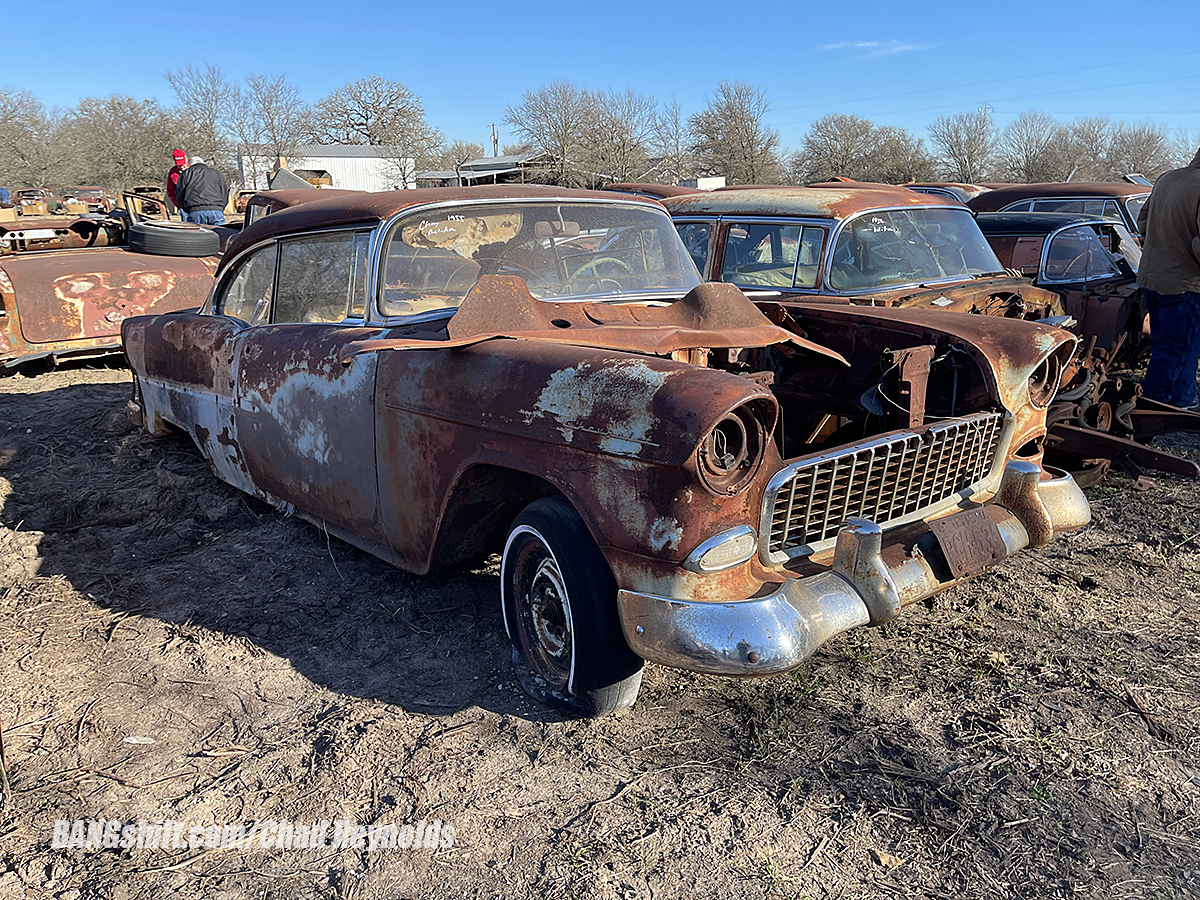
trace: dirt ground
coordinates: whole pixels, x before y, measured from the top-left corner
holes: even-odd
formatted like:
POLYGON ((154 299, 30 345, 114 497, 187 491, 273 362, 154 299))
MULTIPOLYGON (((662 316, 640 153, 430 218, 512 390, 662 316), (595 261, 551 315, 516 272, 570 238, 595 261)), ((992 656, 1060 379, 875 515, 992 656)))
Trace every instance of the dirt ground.
MULTIPOLYGON (((127 371, 100 367, 0 378, 0 714, 13 799, 0 814, 0 898, 310 897, 885 898, 1200 898, 1200 484, 1165 477, 1140 494, 1119 474, 1090 491, 1095 524, 920 605, 889 626, 842 636, 790 676, 742 683, 648 666, 640 700, 629 714, 595 722, 568 721, 525 698, 515 683, 499 615, 495 564, 422 578, 407 575, 221 484, 186 438, 153 439, 126 423, 127 371), (454 827, 453 844, 436 849, 52 849, 53 823, 62 819, 175 820, 192 825, 341 819, 367 826, 440 821, 454 827)), ((1200 439, 1174 445, 1200 456, 1200 439)))

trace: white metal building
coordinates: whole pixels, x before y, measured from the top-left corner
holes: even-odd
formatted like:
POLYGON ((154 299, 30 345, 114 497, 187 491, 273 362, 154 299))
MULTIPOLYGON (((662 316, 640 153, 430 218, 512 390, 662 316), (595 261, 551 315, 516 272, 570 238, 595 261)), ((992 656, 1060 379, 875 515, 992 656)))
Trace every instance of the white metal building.
MULTIPOLYGON (((309 180, 317 179, 335 188, 371 191, 383 191, 398 187, 416 187, 415 164, 412 159, 400 157, 400 147, 375 145, 301 145, 294 156, 287 159, 287 169, 309 180)), ((240 155, 239 162, 241 181, 245 189, 264 190, 268 188, 268 178, 277 160, 267 152, 260 153, 240 155)))

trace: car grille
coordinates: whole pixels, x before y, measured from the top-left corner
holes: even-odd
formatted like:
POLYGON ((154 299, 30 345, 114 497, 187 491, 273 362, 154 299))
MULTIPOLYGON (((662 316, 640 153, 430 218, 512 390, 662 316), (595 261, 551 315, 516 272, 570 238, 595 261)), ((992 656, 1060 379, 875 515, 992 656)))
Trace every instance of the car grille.
POLYGON ((1001 432, 1002 413, 982 413, 937 423, 922 430, 900 432, 797 461, 773 476, 764 498, 764 517, 770 515, 767 536, 767 557, 775 561, 811 553, 814 545, 834 537, 846 517, 863 517, 883 526, 912 518, 983 479, 991 470, 1001 432))

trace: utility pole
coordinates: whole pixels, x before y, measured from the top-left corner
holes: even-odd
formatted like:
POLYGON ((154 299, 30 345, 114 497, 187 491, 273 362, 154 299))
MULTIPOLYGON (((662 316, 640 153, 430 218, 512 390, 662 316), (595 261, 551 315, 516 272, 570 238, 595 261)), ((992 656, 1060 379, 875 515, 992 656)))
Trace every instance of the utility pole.
POLYGON ((491 139, 493 146, 493 157, 497 157, 499 155, 498 150, 498 136, 495 123, 492 123, 490 127, 491 129, 491 139))

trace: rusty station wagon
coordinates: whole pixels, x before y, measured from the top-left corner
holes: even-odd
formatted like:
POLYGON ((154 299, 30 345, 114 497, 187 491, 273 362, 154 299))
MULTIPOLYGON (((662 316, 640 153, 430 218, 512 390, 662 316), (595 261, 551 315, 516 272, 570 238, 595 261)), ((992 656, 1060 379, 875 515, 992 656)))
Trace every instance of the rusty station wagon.
POLYGON ((1089 520, 1089 506, 1072 478, 1039 465, 1046 409, 1076 338, 1052 326, 943 313, 798 303, 763 312, 732 285, 702 284, 666 212, 650 200, 548 187, 504 185, 343 195, 277 211, 249 226, 230 243, 209 299, 199 312, 127 319, 122 334, 134 378, 134 413, 154 435, 178 428, 190 435, 221 479, 408 571, 421 573, 494 550, 500 557, 500 602, 519 680, 530 695, 579 715, 600 715, 634 703, 644 660, 699 672, 749 677, 791 670, 845 629, 890 621, 900 609, 1089 520))

